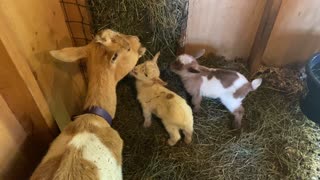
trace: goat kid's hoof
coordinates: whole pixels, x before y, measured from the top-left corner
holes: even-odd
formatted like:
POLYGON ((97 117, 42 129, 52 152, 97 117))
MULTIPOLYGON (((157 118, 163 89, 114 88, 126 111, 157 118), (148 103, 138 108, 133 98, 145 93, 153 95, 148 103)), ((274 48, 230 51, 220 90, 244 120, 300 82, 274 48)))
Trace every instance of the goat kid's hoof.
POLYGON ((186 144, 190 144, 192 141, 192 139, 190 138, 185 138, 184 141, 186 144))
POLYGON ((145 128, 149 128, 151 126, 151 122, 144 122, 143 127, 145 128))
POLYGON ((167 145, 173 146, 178 142, 170 139, 168 139, 167 143, 169 144, 167 145))
POLYGON ((235 130, 240 130, 241 128, 241 124, 237 123, 234 123, 233 121, 232 125, 232 129, 235 130))
POLYGON ((200 107, 194 107, 193 110, 194 113, 198 113, 200 111, 200 107))

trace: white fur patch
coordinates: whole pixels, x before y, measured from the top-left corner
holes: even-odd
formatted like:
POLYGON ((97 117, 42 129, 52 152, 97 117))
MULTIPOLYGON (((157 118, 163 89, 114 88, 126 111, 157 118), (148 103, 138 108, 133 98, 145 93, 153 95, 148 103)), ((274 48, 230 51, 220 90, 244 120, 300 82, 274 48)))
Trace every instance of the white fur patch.
POLYGON ((192 56, 185 54, 181 55, 178 57, 178 58, 182 64, 187 65, 185 64, 190 64, 194 59, 192 56))
POLYGON ((203 80, 200 89, 201 96, 209 97, 214 98, 219 98, 224 93, 226 89, 223 86, 219 80, 214 77, 212 77, 209 81, 208 78, 205 76, 203 76, 202 79, 203 80))
POLYGON ((79 134, 75 135, 69 143, 69 145, 71 145, 79 149, 83 149, 83 158, 93 163, 97 167, 99 176, 99 179, 104 180, 115 180, 122 179, 122 168, 117 162, 110 150, 105 146, 95 134, 86 132, 84 132, 79 134))
POLYGON ((210 80, 205 76, 203 76, 202 79, 203 80, 200 88, 200 92, 202 96, 208 97, 216 99, 216 98, 220 98, 221 101, 224 105, 230 112, 234 112, 234 110, 238 108, 242 103, 243 98, 234 98, 233 95, 237 89, 238 89, 246 83, 249 81, 244 77, 244 76, 239 73, 237 73, 239 77, 230 87, 226 88, 224 88, 222 84, 219 80, 214 77, 213 76, 210 80))
POLYGON ((261 85, 262 81, 262 79, 260 78, 258 79, 253 80, 251 84, 252 84, 253 90, 255 90, 261 85))

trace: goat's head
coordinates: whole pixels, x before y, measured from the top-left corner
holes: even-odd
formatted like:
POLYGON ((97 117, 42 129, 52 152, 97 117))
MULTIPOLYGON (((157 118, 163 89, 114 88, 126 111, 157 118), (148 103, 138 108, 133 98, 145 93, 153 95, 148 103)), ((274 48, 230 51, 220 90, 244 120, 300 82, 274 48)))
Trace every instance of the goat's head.
POLYGON ((178 56, 175 61, 170 64, 170 67, 171 71, 183 77, 187 77, 192 76, 199 73, 199 65, 197 61, 197 59, 201 57, 205 52, 205 51, 203 48, 202 50, 196 53, 196 55, 192 56, 187 54, 183 54, 178 56))
POLYGON ((66 62, 73 62, 82 58, 87 58, 86 63, 89 76, 93 74, 100 74, 106 72, 111 72, 107 74, 110 76, 114 75, 115 80, 118 81, 121 79, 133 69, 137 62, 139 58, 144 54, 146 49, 142 47, 138 37, 129 35, 126 35, 107 29, 99 32, 95 37, 88 45, 80 47, 75 47, 65 48, 61 50, 55 50, 50 52, 51 55, 57 59, 66 62))
POLYGON ((163 85, 166 85, 166 83, 161 80, 160 77, 160 71, 157 65, 157 61, 159 57, 160 53, 159 51, 153 58, 152 60, 145 61, 145 62, 136 66, 130 74, 136 78, 138 80, 140 80, 146 82, 159 83, 163 85))

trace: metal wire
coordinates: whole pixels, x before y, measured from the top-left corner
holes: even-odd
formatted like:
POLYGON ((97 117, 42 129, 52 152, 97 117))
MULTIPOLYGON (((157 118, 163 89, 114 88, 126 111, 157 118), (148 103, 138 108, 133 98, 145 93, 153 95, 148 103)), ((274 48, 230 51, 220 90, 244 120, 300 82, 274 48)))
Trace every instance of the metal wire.
MULTIPOLYGON (((85 17, 89 17, 89 9, 86 3, 85 4, 85 5, 80 3, 79 0, 74 0, 74 2, 70 2, 70 0, 61 0, 60 3, 63 9, 65 17, 65 21, 67 25, 68 30, 69 30, 72 41, 74 46, 80 46, 86 44, 90 42, 92 38, 92 31, 90 22, 85 22, 85 17), (73 15, 76 14, 81 19, 71 19, 70 15, 66 6, 67 5, 71 7, 74 6, 72 10, 76 9, 76 11, 72 11, 73 15), (80 31, 77 27, 77 29, 73 29, 72 26, 74 24, 80 24, 81 26, 80 31), (75 33, 75 31, 78 35, 76 37, 75 33), (86 32, 86 30, 88 30, 91 32, 86 32), (85 42, 83 43, 78 43, 80 42, 85 42), (79 34, 78 33, 81 33, 81 35, 79 34), (82 8, 83 10, 80 9, 82 8), (82 14, 85 13, 87 14, 82 14)), ((86 65, 85 63, 82 59, 79 64, 81 73, 82 73, 86 82, 88 82, 88 80, 86 72, 86 65)))

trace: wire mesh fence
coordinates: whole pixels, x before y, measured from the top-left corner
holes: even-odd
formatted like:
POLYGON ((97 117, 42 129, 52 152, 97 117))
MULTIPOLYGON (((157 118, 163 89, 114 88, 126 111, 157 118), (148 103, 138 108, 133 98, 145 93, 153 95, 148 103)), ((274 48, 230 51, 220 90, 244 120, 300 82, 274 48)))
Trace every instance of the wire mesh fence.
MULTIPOLYGON (((89 10, 87 3, 87 0, 61 0, 60 3, 64 12, 66 24, 73 42, 74 46, 82 46, 88 44, 91 40, 93 36, 92 33, 91 24, 91 20, 89 10)), ((88 80, 86 72, 86 65, 85 63, 82 59, 79 64, 81 72, 83 75, 85 81, 88 82, 88 80)))
POLYGON ((86 0, 62 0, 60 1, 63 11, 64 11, 65 19, 67 25, 72 39, 75 46, 79 46, 87 44, 92 38, 92 34, 90 15, 88 7, 87 2, 86 0))

